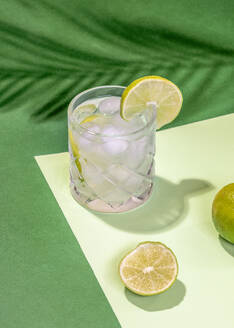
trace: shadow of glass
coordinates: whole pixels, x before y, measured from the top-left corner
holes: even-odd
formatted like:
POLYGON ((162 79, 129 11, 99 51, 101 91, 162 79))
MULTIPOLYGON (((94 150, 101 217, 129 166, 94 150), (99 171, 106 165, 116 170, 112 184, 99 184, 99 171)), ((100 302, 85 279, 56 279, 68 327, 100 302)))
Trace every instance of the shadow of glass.
POLYGON ((219 241, 221 245, 227 253, 231 255, 233 258, 234 256, 234 244, 231 243, 227 241, 223 238, 220 235, 219 237, 219 241))
POLYGON ((188 208, 187 196, 202 193, 212 189, 212 185, 207 181, 196 179, 186 179, 177 184, 158 176, 154 180, 154 188, 150 199, 142 206, 137 209, 124 213, 115 214, 99 213, 95 214, 106 223, 111 225, 118 229, 138 233, 148 233, 165 230, 175 224, 179 223, 186 215, 188 208))
POLYGON ((160 311, 172 308, 176 306, 182 302, 186 293, 186 288, 184 284, 179 280, 176 280, 172 287, 168 289, 168 290, 161 294, 150 296, 142 296, 135 294, 126 288, 125 289, 125 295, 129 302, 130 302, 136 306, 146 311, 152 312, 155 311, 160 311))

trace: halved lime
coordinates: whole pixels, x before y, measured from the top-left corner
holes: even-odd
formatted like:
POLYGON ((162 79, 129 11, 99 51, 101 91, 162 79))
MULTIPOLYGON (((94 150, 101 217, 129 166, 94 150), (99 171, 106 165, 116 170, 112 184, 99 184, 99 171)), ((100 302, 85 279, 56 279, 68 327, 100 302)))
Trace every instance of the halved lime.
POLYGON ((171 249, 170 249, 165 245, 159 242, 145 241, 147 242, 140 243, 136 248, 126 255, 120 263, 119 270, 121 279, 126 287, 135 293, 141 295, 153 295, 161 293, 168 289, 175 282, 178 272, 178 264, 175 256, 171 249))
POLYGON ((214 224, 216 229, 223 238, 230 242, 234 244, 234 183, 230 183, 222 188, 216 195, 213 202, 212 207, 212 216, 214 224))

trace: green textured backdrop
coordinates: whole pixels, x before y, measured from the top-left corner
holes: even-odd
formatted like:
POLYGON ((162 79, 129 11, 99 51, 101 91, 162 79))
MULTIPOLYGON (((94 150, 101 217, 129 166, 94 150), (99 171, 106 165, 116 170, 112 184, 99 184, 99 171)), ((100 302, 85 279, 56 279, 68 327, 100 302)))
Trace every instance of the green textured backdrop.
POLYGON ((33 158, 36 155, 67 151, 66 105, 74 95, 87 88, 107 84, 117 84, 126 85, 138 77, 151 74, 162 75, 173 81, 182 89, 184 100, 182 112, 169 127, 188 123, 234 112, 234 1, 199 0, 195 1, 154 0, 138 1, 134 0, 62 1, 1 0, 0 7, 0 174, 1 189, 0 212, 0 327, 5 328, 84 328, 112 328, 120 326, 92 272, 33 158))

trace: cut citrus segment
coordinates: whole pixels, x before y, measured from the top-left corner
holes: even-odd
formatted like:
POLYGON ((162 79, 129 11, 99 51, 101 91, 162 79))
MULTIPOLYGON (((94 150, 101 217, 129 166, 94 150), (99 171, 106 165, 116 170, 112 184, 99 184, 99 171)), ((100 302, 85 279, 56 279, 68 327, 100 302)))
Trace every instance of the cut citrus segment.
POLYGON ((152 242, 148 241, 139 244, 136 248, 126 255, 120 263, 119 269, 121 278, 126 287, 135 293, 141 295, 153 295, 161 293, 168 289, 175 281, 178 273, 178 266, 176 258, 173 252, 165 245, 159 242, 152 242))
POLYGON ((69 137, 69 141, 72 153, 75 160, 76 165, 81 177, 81 178, 79 179, 83 181, 82 170, 81 164, 79 160, 80 157, 78 147, 73 137, 71 130, 69 128, 68 133, 69 137))
POLYGON ((80 123, 81 125, 92 121, 102 116, 100 115, 96 115, 98 114, 94 115, 96 114, 92 115, 91 115, 87 117, 80 123))
MULTIPOLYGON (((81 182, 82 181, 84 181, 84 179, 82 173, 82 166, 80 160, 80 156, 78 146, 75 140, 74 139, 73 135, 71 130, 69 128, 68 133, 69 137, 69 141, 71 149, 76 165, 79 172, 81 182)), ((91 115, 87 117, 80 123, 81 125, 92 121, 95 119, 100 117, 100 115, 91 115)))
POLYGON ((168 80, 162 77, 158 76, 145 76, 134 81, 125 89, 122 95, 121 102, 120 114, 123 119, 127 120, 131 119, 134 115, 143 111, 153 105, 156 107, 156 125, 158 129, 174 120, 179 113, 181 109, 183 98, 180 90, 175 84, 168 80))

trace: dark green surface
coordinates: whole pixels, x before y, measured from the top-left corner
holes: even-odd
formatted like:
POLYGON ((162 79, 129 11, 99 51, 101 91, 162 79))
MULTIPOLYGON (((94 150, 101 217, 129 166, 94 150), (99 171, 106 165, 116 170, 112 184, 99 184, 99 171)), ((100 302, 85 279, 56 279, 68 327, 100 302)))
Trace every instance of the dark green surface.
POLYGON ((0 327, 7 328, 76 328, 112 328, 120 326, 64 218, 33 157, 37 155, 67 151, 66 104, 78 92, 90 87, 107 84, 117 84, 126 85, 137 77, 150 74, 163 75, 176 83, 183 90, 184 102, 181 114, 170 127, 234 112, 234 94, 233 90, 234 72, 234 3, 230 1, 152 1, 108 1, 58 1, 3 0, 0 4, 0 147, 1 154, 0 179, 1 184, 0 217, 0 327))
POLYGON ((34 159, 32 155, 56 152, 66 150, 66 124, 64 120, 53 122, 49 121, 42 124, 36 124, 28 121, 20 109, 1 116, 1 141, 5 148, 1 147, 1 159, 5 158, 1 170, 1 197, 0 210, 1 214, 0 225, 1 236, 0 256, 1 260, 0 271, 0 327, 7 328, 20 328, 31 327, 35 328, 80 327, 120 327, 81 250, 34 159))

